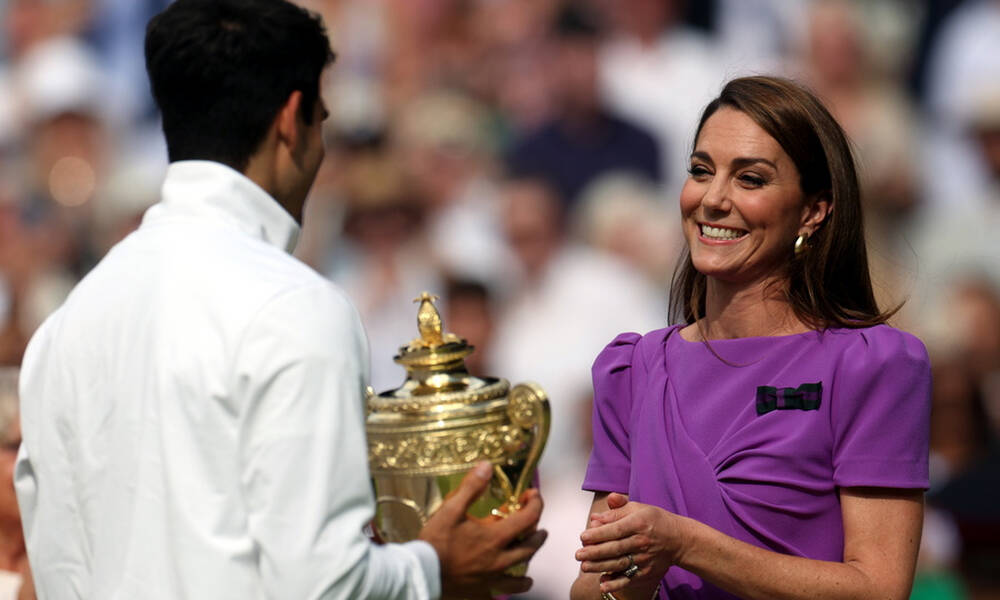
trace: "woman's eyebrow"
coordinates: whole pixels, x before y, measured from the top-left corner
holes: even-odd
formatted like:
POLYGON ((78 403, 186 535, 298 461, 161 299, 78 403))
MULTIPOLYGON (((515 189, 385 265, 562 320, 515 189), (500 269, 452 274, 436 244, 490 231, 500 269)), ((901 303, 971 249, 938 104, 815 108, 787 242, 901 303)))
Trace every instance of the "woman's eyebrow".
MULTIPOLYGON (((738 157, 731 161, 732 166, 738 169, 753 165, 758 163, 767 165, 777 171, 779 167, 772 161, 762 157, 738 157)), ((710 164, 714 164, 713 160, 709 154, 703 151, 696 150, 691 154, 690 158, 700 160, 710 164)))
POLYGON ((742 168, 756 164, 761 163, 769 166, 773 169, 777 171, 778 169, 777 165, 771 160, 761 157, 740 157, 732 160, 731 163, 734 168, 742 168))

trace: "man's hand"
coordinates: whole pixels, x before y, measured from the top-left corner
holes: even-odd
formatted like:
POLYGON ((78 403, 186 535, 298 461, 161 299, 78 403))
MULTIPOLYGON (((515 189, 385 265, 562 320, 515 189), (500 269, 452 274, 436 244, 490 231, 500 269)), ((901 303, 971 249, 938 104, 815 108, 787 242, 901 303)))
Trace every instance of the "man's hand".
POLYGON ((492 598, 492 594, 512 594, 526 592, 533 582, 528 577, 514 577, 504 574, 505 569, 529 559, 543 543, 547 533, 535 530, 542 510, 542 500, 536 489, 528 490, 520 499, 522 508, 503 519, 495 517, 475 518, 467 514, 469 508, 487 488, 493 472, 492 467, 487 461, 479 464, 465 476, 459 488, 447 498, 422 529, 418 538, 431 544, 437 552, 441 564, 442 594, 445 598, 453 597, 473 600, 492 598))

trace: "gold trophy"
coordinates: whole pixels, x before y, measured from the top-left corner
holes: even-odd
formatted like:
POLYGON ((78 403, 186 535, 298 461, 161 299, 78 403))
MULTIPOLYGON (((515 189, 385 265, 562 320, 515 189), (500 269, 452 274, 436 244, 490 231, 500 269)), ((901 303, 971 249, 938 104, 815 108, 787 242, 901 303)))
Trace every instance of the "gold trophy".
MULTIPOLYGON (((369 458, 377 505, 374 530, 385 542, 403 542, 415 539, 428 518, 476 463, 485 459, 494 465, 494 474, 488 490, 469 510, 476 517, 491 515, 502 518, 519 507, 518 499, 533 481, 535 470, 547 439, 550 425, 550 407, 545 393, 537 384, 523 383, 511 388, 508 380, 492 377, 480 378, 468 374, 464 360, 475 348, 453 334, 443 332, 440 314, 433 302, 438 298, 425 292, 414 302, 420 302, 417 319, 420 336, 402 348, 394 360, 406 369, 407 379, 399 388, 369 396, 367 423, 369 458)), ((516 569, 523 575, 527 565, 521 565, 516 569)))

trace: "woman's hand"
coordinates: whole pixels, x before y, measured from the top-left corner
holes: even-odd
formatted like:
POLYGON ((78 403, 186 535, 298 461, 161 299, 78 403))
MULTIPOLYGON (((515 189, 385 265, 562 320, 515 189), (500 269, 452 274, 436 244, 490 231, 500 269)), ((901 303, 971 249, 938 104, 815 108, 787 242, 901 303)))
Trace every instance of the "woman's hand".
POLYGON ((580 536, 584 546, 576 554, 584 573, 607 573, 601 577, 601 592, 613 592, 627 588, 647 590, 650 595, 671 565, 676 564, 682 555, 685 547, 687 519, 657 507, 636 502, 629 502, 627 496, 614 493, 607 495, 608 511, 592 514, 589 526, 580 536), (634 563, 639 570, 631 579, 623 573, 634 563))

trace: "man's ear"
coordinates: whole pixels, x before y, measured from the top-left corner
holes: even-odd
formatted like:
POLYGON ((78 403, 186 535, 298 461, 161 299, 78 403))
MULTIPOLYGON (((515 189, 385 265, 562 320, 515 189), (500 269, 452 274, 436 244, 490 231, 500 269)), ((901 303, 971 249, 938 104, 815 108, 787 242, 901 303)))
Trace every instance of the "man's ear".
POLYGON ((822 225, 832 212, 834 208, 831 194, 827 191, 819 193, 809 200, 803 208, 800 230, 810 235, 813 233, 822 225))
POLYGON ((297 147, 301 133, 301 128, 299 123, 302 98, 302 93, 298 90, 294 90, 289 96, 276 117, 276 125, 278 140, 286 145, 292 154, 297 147))

